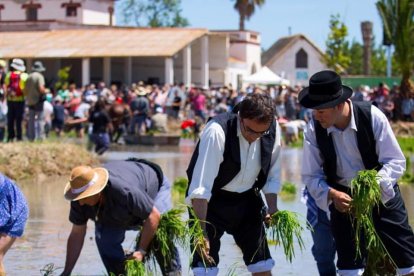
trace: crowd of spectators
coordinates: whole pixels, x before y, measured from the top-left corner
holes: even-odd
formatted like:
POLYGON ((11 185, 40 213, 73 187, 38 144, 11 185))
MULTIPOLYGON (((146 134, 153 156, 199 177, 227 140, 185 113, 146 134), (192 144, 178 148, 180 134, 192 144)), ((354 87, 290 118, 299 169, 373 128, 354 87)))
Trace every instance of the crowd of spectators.
MULTIPOLYGON (((53 131, 58 136, 73 129, 78 138, 84 138, 85 132, 96 145, 96 153, 102 153, 109 148, 110 142, 121 143, 124 135, 142 135, 148 133, 170 133, 176 131, 183 131, 198 134, 200 128, 210 116, 229 111, 249 93, 269 93, 275 102, 278 119, 285 135, 285 142, 290 143, 298 139, 299 133, 311 116, 311 110, 301 107, 298 101, 298 93, 302 87, 272 86, 249 86, 245 89, 237 90, 230 86, 205 88, 196 86, 187 87, 183 84, 168 84, 160 85, 141 82, 121 87, 113 84, 109 87, 102 81, 96 84, 92 83, 82 87, 77 87, 75 83, 68 83, 56 90, 51 87, 46 89, 43 104, 44 137, 35 137, 39 139, 45 139, 53 131), (171 129, 171 125, 180 127, 171 129)), ((402 98, 396 84, 390 89, 381 82, 378 87, 372 88, 364 85, 354 89, 353 101, 371 101, 381 109, 390 120, 413 121, 414 101, 413 97, 402 98)), ((3 95, 8 88, 4 80, 7 72, 4 63, 0 61, 0 141, 6 141, 5 136, 7 125, 7 100, 3 95)), ((23 126, 27 121, 28 111, 26 107, 23 118, 23 126)))

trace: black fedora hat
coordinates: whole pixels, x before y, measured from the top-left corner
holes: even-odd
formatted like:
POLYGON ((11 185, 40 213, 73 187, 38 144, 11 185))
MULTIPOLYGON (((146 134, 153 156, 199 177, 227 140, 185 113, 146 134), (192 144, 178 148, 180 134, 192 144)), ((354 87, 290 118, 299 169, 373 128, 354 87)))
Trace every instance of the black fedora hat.
POLYGON ((299 96, 299 101, 301 105, 307 108, 316 109, 321 109, 330 108, 335 106, 345 101, 352 96, 353 91, 350 87, 343 85, 340 76, 336 72, 328 70, 324 70, 319 72, 312 75, 309 81, 309 86, 300 91, 299 96))

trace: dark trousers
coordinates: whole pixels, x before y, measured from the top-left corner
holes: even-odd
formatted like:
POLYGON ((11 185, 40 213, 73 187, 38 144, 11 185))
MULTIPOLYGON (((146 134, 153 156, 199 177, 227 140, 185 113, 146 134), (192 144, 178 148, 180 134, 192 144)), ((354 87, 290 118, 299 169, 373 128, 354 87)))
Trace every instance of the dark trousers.
MULTIPOLYGON (((266 238, 261 209, 263 205, 261 199, 252 190, 242 193, 236 193, 220 190, 220 192, 214 192, 208 204, 207 219, 206 228, 210 244, 210 255, 215 261, 215 267, 219 262, 220 239, 224 233, 224 231, 233 236, 236 243, 243 253, 243 259, 246 265, 257 263, 271 258, 266 238)), ((196 252, 193 258, 192 267, 204 267, 203 259, 196 252)))
POLYGON ((317 264, 318 271, 320 276, 336 276, 335 257, 336 250, 335 241, 332 234, 331 228, 331 224, 327 216, 326 212, 318 208, 318 219, 316 224, 311 232, 313 241, 312 253, 317 264))
MULTIPOLYGON (((385 247, 396 264, 398 268, 406 268, 414 265, 414 234, 408 222, 408 216, 406 210, 398 185, 394 185, 395 197, 386 203, 385 206, 381 204, 378 208, 374 208, 373 215, 374 226, 385 247)), ((366 250, 363 237, 361 237, 361 248, 362 258, 356 258, 355 236, 355 232, 353 231, 351 219, 348 213, 341 213, 335 209, 333 205, 330 206, 332 231, 336 242, 338 257, 337 267, 341 270, 348 270, 361 268, 365 267, 366 261, 366 250)))
MULTIPOLYGON (((125 238, 125 234, 126 230, 117 228, 113 228, 99 224, 95 224, 95 230, 96 242, 100 256, 109 275, 113 273, 116 275, 125 275, 125 261, 126 257, 122 245, 125 238)), ((179 257, 178 248, 173 248, 174 255, 173 260, 169 263, 165 263, 164 256, 159 251, 153 252, 161 269, 162 275, 168 275, 173 273, 180 274, 181 269, 181 265, 179 257)))
POLYGON ((8 136, 7 141, 13 141, 15 137, 19 141, 23 140, 22 139, 22 124, 24 112, 25 104, 24 102, 20 102, 8 101, 8 111, 7 115, 8 125, 8 136))

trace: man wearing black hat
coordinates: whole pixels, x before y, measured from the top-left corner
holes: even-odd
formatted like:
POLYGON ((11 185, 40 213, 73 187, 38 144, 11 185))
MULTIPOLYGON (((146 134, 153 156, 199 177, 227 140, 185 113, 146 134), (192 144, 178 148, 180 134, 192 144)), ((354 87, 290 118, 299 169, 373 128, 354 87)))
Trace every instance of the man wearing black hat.
POLYGON ((309 87, 304 88, 299 95, 299 101, 304 107, 313 109, 314 118, 308 123, 304 136, 304 151, 302 169, 302 179, 319 208, 330 214, 332 234, 335 240, 338 255, 337 266, 339 275, 362 275, 366 259, 364 249, 362 258, 356 256, 355 242, 349 242, 355 240, 355 234, 352 227, 349 213, 352 199, 350 195, 351 181, 360 170, 373 169, 378 170, 379 182, 382 194, 382 203, 373 214, 375 228, 390 255, 397 266, 398 275, 414 275, 414 234, 408 223, 407 213, 396 181, 401 177, 405 169, 405 159, 386 117, 379 109, 367 102, 351 102, 352 89, 342 84, 340 76, 332 71, 322 71, 313 75, 309 82, 309 87))
POLYGON ((42 73, 46 70, 41 61, 35 61, 32 67, 32 71, 29 76, 26 82, 25 92, 26 94, 26 101, 29 108, 28 133, 27 133, 28 139, 31 141, 44 139, 44 125, 45 125, 43 109, 44 96, 46 93, 45 83, 45 79, 42 73))

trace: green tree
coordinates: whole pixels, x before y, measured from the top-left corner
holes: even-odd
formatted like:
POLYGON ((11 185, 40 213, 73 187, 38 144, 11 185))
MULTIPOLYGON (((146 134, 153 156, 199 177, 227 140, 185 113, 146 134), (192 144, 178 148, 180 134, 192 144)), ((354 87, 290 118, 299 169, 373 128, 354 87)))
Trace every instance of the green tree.
POLYGON ((348 34, 348 30, 344 23, 340 21, 340 17, 338 13, 338 15, 331 15, 330 24, 330 32, 327 39, 326 44, 326 49, 324 59, 328 67, 333 69, 338 72, 342 73, 346 73, 346 70, 349 66, 351 62, 351 59, 348 52, 349 43, 345 40, 348 34))
POLYGON ((401 73, 402 78, 400 86, 402 97, 407 97, 414 92, 414 85, 410 79, 412 75, 414 67, 414 0, 381 0, 376 3, 377 8, 383 23, 384 29, 386 34, 390 39, 395 48, 395 58, 398 67, 401 73))
POLYGON ((371 71, 372 75, 383 76, 387 75, 386 74, 387 64, 387 59, 385 47, 381 46, 383 45, 378 45, 378 47, 376 47, 373 41, 373 46, 371 52, 372 53, 371 58, 371 71))
POLYGON ((123 23, 127 25, 157 27, 185 27, 189 25, 189 23, 187 19, 181 16, 181 0, 121 0, 119 4, 123 17, 123 23))
POLYGON ((363 47, 360 43, 353 40, 350 46, 347 50, 347 54, 350 58, 352 62, 349 65, 346 69, 347 73, 350 75, 361 75, 363 72, 363 47))
POLYGON ((236 0, 234 7, 238 12, 239 14, 239 30, 245 30, 245 21, 250 19, 250 17, 254 14, 256 7, 261 7, 265 2, 265 0, 236 0))

